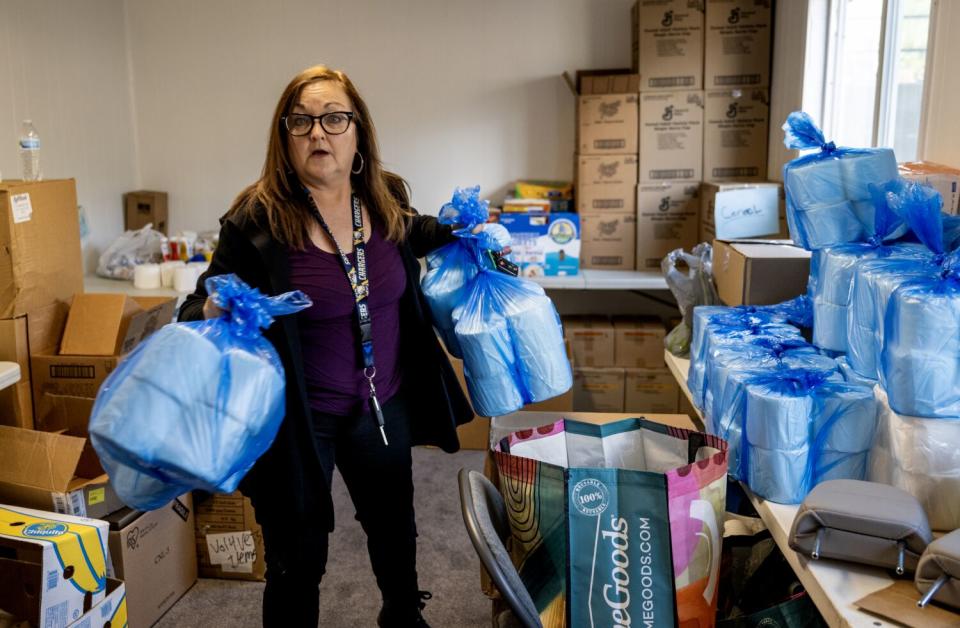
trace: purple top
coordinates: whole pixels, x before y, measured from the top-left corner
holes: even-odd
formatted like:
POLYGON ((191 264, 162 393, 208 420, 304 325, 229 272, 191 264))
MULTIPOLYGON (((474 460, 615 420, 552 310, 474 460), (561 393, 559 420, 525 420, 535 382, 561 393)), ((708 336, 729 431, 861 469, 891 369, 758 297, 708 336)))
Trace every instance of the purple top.
MULTIPOLYGON (((366 402, 369 397, 369 386, 363 374, 363 364, 359 348, 359 334, 353 293, 338 256, 308 244, 307 250, 289 252, 291 288, 304 291, 314 303, 311 307, 297 314, 301 341, 308 402, 314 411, 344 416, 367 410, 366 402)), ((406 288, 406 276, 397 246, 382 237, 379 226, 375 226, 366 247, 375 363, 377 372, 374 380, 381 405, 400 389, 402 376, 399 366, 400 336, 400 300, 406 288)), ((355 252, 348 254, 352 264, 356 262, 355 252)))

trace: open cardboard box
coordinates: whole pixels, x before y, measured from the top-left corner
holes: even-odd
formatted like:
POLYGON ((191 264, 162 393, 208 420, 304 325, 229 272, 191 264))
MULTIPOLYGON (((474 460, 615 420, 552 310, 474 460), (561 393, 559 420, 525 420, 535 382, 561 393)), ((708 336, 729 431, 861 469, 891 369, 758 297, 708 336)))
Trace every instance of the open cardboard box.
POLYGON ((59 354, 55 351, 34 352, 31 356, 34 414, 40 424, 52 412, 50 395, 95 398, 102 383, 116 367, 122 357, 159 328, 172 321, 177 299, 165 297, 131 297, 121 294, 79 294, 74 297, 61 343, 59 354))
POLYGON ((0 502, 34 509, 94 518, 104 517, 124 506, 110 485, 96 454, 87 438, 69 433, 44 432, 0 425, 0 498, 0 502))

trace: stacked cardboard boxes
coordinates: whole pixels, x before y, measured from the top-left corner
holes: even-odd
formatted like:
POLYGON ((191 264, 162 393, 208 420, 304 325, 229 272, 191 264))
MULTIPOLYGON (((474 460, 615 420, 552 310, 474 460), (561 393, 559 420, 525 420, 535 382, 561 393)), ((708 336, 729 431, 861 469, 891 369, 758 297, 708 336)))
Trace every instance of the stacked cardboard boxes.
POLYGON ((636 207, 635 187, 638 179, 638 94, 640 76, 627 70, 579 71, 571 85, 577 96, 577 152, 575 159, 577 209, 580 214, 581 242, 581 265, 585 268, 631 270, 635 267, 636 207))
POLYGON ((666 329, 660 320, 647 318, 586 316, 565 318, 565 330, 575 361, 573 394, 574 412, 676 412, 678 385, 663 364, 663 343, 666 329))

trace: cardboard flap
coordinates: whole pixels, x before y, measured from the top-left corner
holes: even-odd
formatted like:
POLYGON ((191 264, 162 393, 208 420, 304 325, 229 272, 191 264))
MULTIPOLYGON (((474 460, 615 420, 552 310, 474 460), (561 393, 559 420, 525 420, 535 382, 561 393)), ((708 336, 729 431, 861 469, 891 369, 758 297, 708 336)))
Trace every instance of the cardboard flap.
POLYGON ((0 458, 3 462, 0 466, 0 482, 29 486, 57 492, 65 492, 74 476, 87 439, 71 436, 30 430, 0 425, 0 458))
POLYGON ((44 404, 38 404, 38 408, 45 408, 43 416, 37 416, 37 429, 50 432, 61 430, 68 430, 71 434, 81 437, 86 437, 90 417, 95 399, 93 398, 64 395, 43 394, 44 404))
POLYGON ((124 294, 102 293, 104 294, 76 294, 72 302, 61 344, 60 355, 113 355, 117 353, 120 341, 124 338, 131 318, 143 310, 138 303, 124 294))
POLYGON ((123 355, 129 352, 150 335, 173 320, 177 299, 168 297, 135 297, 134 299, 142 311, 135 313, 130 319, 121 341, 118 345, 118 353, 123 355))

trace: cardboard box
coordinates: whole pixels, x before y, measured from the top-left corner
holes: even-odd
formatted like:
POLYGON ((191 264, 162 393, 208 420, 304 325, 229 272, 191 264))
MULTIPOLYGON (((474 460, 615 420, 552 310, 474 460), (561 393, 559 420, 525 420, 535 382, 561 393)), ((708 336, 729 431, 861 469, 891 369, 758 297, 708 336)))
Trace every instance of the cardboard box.
POLYGON ((16 362, 20 368, 20 380, 15 384, 0 391, 0 424, 29 429, 34 428, 34 418, 31 383, 27 316, 23 315, 18 317, 0 320, 0 361, 16 362))
POLYGON ((646 412, 669 413, 678 413, 678 401, 679 385, 669 370, 665 368, 652 369, 636 368, 627 368, 625 375, 625 411, 642 413, 646 412))
POLYGON ((581 70, 576 71, 575 79, 571 79, 568 73, 564 72, 563 77, 574 94, 583 95, 636 94, 640 87, 640 75, 629 69, 617 68, 615 69, 581 70))
POLYGON ((744 89, 705 91, 704 159, 703 175, 705 181, 765 181, 767 173, 768 125, 769 121, 769 95, 766 89, 744 89))
POLYGON ((637 189, 637 238, 636 267, 640 270, 660 269, 661 260, 671 251, 678 248, 691 249, 698 241, 699 220, 700 212, 700 183, 663 182, 640 184, 637 189))
POLYGON ((638 175, 638 157, 634 154, 604 156, 590 155, 578 155, 576 168, 577 176, 576 191, 577 211, 581 213, 602 213, 606 211, 619 212, 635 212, 634 191, 638 175))
POLYGON ((641 91, 684 89, 702 89, 703 79, 704 13, 703 0, 639 0, 632 7, 632 50, 633 68, 642 78, 641 91))
POLYGON ((563 321, 565 336, 570 346, 575 366, 590 367, 611 366, 615 365, 615 332, 612 322, 607 318, 598 316, 566 317, 563 321))
POLYGON ((581 214, 581 267, 598 269, 635 270, 636 240, 636 213, 624 213, 605 212, 581 214))
POLYGON ((572 276, 578 274, 580 263, 580 222, 578 214, 568 213, 530 213, 524 214, 502 213, 498 222, 511 233, 511 252, 510 259, 519 265, 522 277, 557 276, 572 276))
POLYGON ((112 488, 96 454, 87 438, 75 433, 58 433, 29 430, 7 426, 0 426, 0 495, 0 502, 30 508, 84 517, 100 518, 122 508, 123 504, 112 488))
POLYGON ((706 0, 705 66, 705 89, 726 88, 737 86, 764 87, 770 86, 771 43, 771 0, 706 0))
POLYGON ((24 508, 2 505, 0 509, 0 580, 0 608, 18 618, 37 626, 64 628, 106 598, 106 578, 112 575, 110 556, 107 549, 108 526, 106 522, 24 508))
POLYGON ((117 577, 126 583, 129 621, 130 626, 152 626, 197 581, 197 559, 194 517, 191 494, 187 494, 154 511, 141 512, 126 508, 109 516, 109 549, 117 577))
POLYGON ((126 593, 126 583, 107 577, 106 584, 106 598, 82 616, 75 622, 70 624, 70 628, 99 628, 124 627, 130 625, 137 626, 138 624, 128 622, 128 609, 126 593))
POLYGON ((63 335, 60 350, 60 355, 103 356, 123 355, 128 352, 142 340, 164 325, 172 321, 176 304, 176 298, 160 297, 132 297, 118 293, 95 293, 91 294, 77 294, 72 302, 63 335))
POLYGON ((577 114, 577 139, 578 153, 582 155, 590 154, 595 155, 637 153, 638 97, 637 93, 626 94, 590 95, 578 97, 577 114))
POLYGON ((617 367, 578 367, 574 371, 574 409, 579 412, 623 412, 625 396, 625 372, 623 368, 617 367))
POLYGON ((935 188, 940 193, 943 200, 943 212, 954 215, 960 214, 960 169, 927 161, 920 161, 899 164, 899 172, 903 178, 925 184, 935 188))
POLYGON ((639 182, 658 181, 700 181, 702 177, 703 145, 704 92, 688 91, 641 93, 639 109, 639 182))
POLYGON ((779 234, 780 227, 782 186, 778 183, 704 183, 701 190, 701 223, 700 240, 708 242, 714 239, 732 239, 758 237, 779 234))
POLYGON ((30 314, 28 331, 31 350, 44 350, 54 348, 62 330, 67 308, 66 304, 74 294, 83 291, 83 272, 75 182, 71 179, 35 182, 7 181, 0 183, 0 212, 4 218, 0 219, 0 318, 11 318, 30 314))
POLYGON ((810 253, 788 242, 771 240, 752 240, 730 241, 715 240, 713 246, 713 271, 720 299, 728 306, 776 304, 806 293, 810 264, 810 253))
POLYGON ((195 519, 198 569, 200 577, 264 581, 265 567, 262 530, 256 521, 252 503, 238 491, 231 494, 215 494, 195 503, 195 519))
POLYGON ((615 335, 615 366, 637 368, 664 368, 664 340, 666 333, 663 323, 657 318, 616 317, 613 322, 615 335))
POLYGON ((64 356, 48 353, 31 355, 31 368, 35 417, 41 421, 51 413, 50 396, 64 396, 94 398, 104 380, 116 367, 120 360, 120 356, 64 356))
POLYGON ((167 192, 151 191, 137 191, 124 194, 123 199, 125 211, 125 230, 137 230, 151 223, 154 230, 167 234, 168 202, 167 192))

